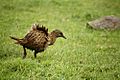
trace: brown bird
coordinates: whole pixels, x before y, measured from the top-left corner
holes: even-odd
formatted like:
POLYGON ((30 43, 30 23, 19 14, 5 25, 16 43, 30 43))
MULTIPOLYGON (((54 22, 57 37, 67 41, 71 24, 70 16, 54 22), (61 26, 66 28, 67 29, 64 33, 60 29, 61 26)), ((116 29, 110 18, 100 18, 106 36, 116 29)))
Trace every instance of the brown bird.
POLYGON ((23 58, 26 58, 27 52, 26 53, 26 48, 32 50, 33 51, 34 49, 34 56, 36 59, 36 54, 39 52, 41 52, 45 50, 48 46, 53 45, 58 37, 63 37, 65 40, 66 38, 61 31, 56 29, 57 30, 54 30, 50 33, 48 33, 48 29, 43 26, 44 25, 40 26, 38 25, 40 24, 35 24, 32 26, 32 30, 30 30, 27 34, 26 36, 25 34, 25 37, 21 39, 10 36, 10 38, 16 40, 17 41, 16 44, 21 44, 19 45, 23 46, 24 54, 23 53, 23 58))

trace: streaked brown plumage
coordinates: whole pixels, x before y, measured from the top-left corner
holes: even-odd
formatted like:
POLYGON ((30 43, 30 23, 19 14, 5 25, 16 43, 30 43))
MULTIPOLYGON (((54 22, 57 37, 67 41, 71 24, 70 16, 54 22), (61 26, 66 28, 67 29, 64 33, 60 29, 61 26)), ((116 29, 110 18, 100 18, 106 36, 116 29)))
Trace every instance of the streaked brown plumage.
POLYGON ((19 45, 23 46, 24 53, 23 58, 25 58, 27 54, 26 52, 26 48, 32 50, 34 50, 34 57, 36 57, 36 54, 39 52, 41 52, 45 50, 48 46, 53 45, 58 37, 62 37, 66 39, 62 32, 61 31, 56 29, 57 30, 54 30, 50 33, 48 33, 48 29, 47 29, 43 26, 39 26, 39 24, 35 24, 32 26, 32 30, 30 30, 24 38, 20 39, 13 37, 10 36, 10 38, 16 40, 17 41, 16 44, 21 44, 19 45))

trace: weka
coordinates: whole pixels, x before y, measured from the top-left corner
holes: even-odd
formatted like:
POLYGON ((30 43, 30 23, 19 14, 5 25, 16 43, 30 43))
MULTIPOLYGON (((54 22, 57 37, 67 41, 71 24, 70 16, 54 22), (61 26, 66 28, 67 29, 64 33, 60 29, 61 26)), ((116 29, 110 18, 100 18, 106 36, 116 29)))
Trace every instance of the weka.
POLYGON ((17 41, 16 44, 21 44, 19 45, 23 46, 24 54, 23 53, 23 58, 26 58, 27 52, 26 53, 26 48, 31 50, 34 51, 34 56, 36 59, 36 54, 39 52, 41 52, 45 50, 48 46, 53 45, 58 37, 63 37, 65 40, 66 38, 61 31, 56 29, 57 30, 54 30, 50 33, 48 33, 48 29, 43 26, 44 25, 40 26, 38 25, 40 24, 35 24, 32 26, 32 30, 29 31, 25 37, 21 39, 9 36, 11 37, 9 38, 16 40, 17 41))

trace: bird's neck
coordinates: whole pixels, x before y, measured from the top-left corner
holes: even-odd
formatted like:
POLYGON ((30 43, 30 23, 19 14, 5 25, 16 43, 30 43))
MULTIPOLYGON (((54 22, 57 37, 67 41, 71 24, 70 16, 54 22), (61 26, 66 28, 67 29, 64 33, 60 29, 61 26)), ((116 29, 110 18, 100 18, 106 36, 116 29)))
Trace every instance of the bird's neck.
POLYGON ((55 42, 57 38, 57 37, 56 33, 52 32, 49 34, 49 43, 50 41, 49 45, 53 45, 55 42))

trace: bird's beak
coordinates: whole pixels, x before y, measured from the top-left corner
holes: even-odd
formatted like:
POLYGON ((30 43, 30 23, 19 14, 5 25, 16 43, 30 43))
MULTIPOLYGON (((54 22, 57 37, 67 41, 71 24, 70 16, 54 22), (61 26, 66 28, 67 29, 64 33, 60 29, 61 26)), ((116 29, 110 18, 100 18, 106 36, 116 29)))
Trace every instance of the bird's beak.
POLYGON ((68 39, 63 35, 62 37, 65 39, 68 39))

